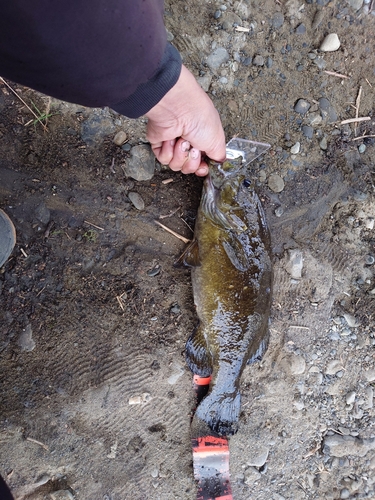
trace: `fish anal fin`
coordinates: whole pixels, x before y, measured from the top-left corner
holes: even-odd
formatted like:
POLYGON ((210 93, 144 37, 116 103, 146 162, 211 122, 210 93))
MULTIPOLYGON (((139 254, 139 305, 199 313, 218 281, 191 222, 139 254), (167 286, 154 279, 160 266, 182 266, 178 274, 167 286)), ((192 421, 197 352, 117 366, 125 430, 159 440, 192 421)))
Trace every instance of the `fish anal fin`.
POLYGON ((187 363, 191 371, 196 375, 203 377, 207 377, 211 375, 212 371, 212 360, 208 350, 207 345, 202 332, 198 324, 198 326, 190 336, 187 341, 185 350, 186 358, 187 363))
POLYGON ((201 265, 199 254, 199 250, 198 241, 194 238, 188 245, 182 254, 174 264, 175 267, 197 267, 201 265))

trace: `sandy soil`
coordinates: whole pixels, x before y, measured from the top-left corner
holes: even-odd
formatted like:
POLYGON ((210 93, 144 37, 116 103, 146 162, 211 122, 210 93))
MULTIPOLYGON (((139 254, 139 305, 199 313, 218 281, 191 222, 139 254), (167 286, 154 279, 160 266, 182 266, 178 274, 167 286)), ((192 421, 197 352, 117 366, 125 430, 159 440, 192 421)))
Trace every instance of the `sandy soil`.
MULTIPOLYGON (((135 182, 124 174, 131 153, 112 143, 116 131, 125 130, 130 147, 144 143, 145 120, 130 121, 107 110, 93 110, 55 101, 13 84, 25 101, 51 113, 46 132, 40 124, 28 124, 33 117, 6 86, 0 83, 0 205, 15 222, 18 245, 0 273, 1 426, 0 469, 17 499, 143 500, 195 499, 188 423, 193 405, 191 376, 184 362, 184 343, 196 323, 189 272, 172 267, 185 245, 155 224, 155 218, 189 239, 201 191, 201 179, 175 174, 158 164, 152 180, 135 182), (146 206, 138 211, 129 200, 128 192, 138 192, 146 206)), ((242 380, 242 409, 239 432, 230 441, 232 483, 235 500, 375 498, 375 415, 373 405, 375 325, 374 311, 375 201, 374 139, 375 129, 374 114, 375 58, 373 50, 375 18, 360 1, 271 1, 213 2, 166 0, 166 23, 171 41, 181 51, 185 64, 199 77, 220 111, 228 140, 234 135, 271 143, 269 154, 251 166, 271 229, 275 277, 270 346, 262 362, 247 367, 242 380), (328 33, 337 33, 342 44, 337 51, 322 53, 317 50, 328 33), (301 98, 311 105, 305 114, 296 113, 295 104, 301 98), (371 119, 357 124, 341 124, 357 115, 371 119), (228 55, 216 69, 218 48, 226 50, 228 55)))

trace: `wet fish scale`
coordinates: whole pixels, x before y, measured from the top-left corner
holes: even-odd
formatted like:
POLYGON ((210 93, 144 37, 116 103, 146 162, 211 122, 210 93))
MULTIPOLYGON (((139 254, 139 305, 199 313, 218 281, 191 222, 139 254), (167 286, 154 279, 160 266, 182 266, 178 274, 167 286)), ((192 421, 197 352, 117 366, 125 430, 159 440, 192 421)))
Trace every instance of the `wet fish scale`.
POLYGON ((240 161, 227 161, 222 165, 210 163, 210 175, 206 178, 195 228, 195 239, 184 255, 185 264, 192 266, 192 278, 194 298, 200 323, 187 342, 186 349, 187 363, 194 374, 206 377, 213 374, 209 393, 198 406, 194 418, 201 420, 221 436, 236 433, 240 411, 240 377, 246 363, 263 354, 268 342, 268 321, 271 299, 272 275, 269 233, 263 210, 258 197, 243 174, 240 161))

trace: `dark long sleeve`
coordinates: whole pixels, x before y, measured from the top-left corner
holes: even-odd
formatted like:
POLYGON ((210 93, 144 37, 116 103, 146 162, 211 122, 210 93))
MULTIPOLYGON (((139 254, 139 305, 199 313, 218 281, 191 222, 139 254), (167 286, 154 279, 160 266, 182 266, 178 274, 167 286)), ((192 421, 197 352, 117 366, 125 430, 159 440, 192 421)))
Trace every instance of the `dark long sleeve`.
POLYGON ((129 117, 138 117, 150 110, 175 85, 181 70, 181 60, 178 51, 167 43, 163 17, 163 0, 0 0, 0 75, 11 80, 60 99, 92 107, 108 106, 129 117))

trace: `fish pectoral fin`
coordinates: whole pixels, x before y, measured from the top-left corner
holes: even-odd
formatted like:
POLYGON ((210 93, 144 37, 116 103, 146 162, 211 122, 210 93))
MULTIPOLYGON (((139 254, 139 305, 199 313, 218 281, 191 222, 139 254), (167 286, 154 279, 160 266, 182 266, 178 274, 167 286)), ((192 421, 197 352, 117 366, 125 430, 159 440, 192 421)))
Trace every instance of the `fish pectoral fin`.
POLYGON ((207 377, 211 375, 212 371, 212 361, 210 353, 209 353, 207 344, 199 325, 197 327, 187 340, 185 350, 186 361, 191 371, 196 375, 203 377, 207 377))
POLYGON ((175 267, 197 267, 201 265, 199 254, 199 250, 198 241, 194 238, 188 245, 182 254, 177 260, 174 264, 175 267))
POLYGON ((245 251, 241 242, 235 235, 231 234, 229 240, 223 240, 223 247, 228 257, 235 268, 242 272, 246 271, 249 266, 249 259, 245 251))

